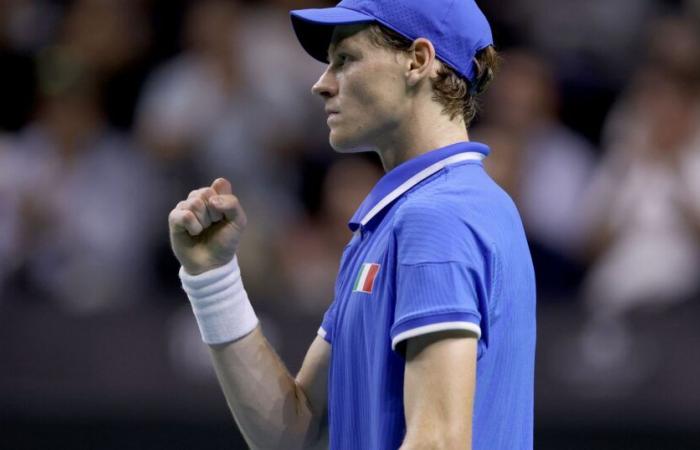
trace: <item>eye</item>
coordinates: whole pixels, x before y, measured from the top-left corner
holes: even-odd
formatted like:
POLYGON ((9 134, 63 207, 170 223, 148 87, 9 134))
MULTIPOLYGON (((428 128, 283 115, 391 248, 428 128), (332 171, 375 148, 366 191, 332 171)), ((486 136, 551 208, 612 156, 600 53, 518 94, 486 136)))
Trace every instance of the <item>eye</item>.
POLYGON ((341 67, 345 65, 346 63, 350 61, 350 57, 348 54, 344 53, 339 53, 334 57, 333 62, 333 64, 337 67, 341 67))

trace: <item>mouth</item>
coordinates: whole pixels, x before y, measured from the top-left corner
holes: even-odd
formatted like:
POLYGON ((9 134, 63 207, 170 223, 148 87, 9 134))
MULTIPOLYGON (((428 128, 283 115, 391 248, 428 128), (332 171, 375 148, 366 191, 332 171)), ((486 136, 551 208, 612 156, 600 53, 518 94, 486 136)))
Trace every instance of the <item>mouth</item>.
POLYGON ((329 123, 338 117, 340 113, 336 111, 327 111, 327 115, 328 115, 327 119, 327 123, 329 123))

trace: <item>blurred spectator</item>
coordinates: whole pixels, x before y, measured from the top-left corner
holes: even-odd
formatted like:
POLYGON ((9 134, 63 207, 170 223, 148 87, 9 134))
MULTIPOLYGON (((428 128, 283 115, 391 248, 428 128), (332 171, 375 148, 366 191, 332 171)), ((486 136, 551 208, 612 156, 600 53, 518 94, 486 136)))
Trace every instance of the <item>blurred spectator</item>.
POLYGON ((571 378, 602 391, 640 384, 653 371, 653 353, 639 341, 630 323, 633 314, 648 311, 658 315, 661 309, 691 299, 700 292, 700 136, 700 44, 695 26, 682 18, 660 20, 652 29, 646 61, 637 72, 629 87, 610 113, 605 132, 605 156, 583 205, 588 245, 592 266, 584 283, 582 295, 588 314, 576 347, 577 374, 571 373, 571 378))
POLYGON ((301 221, 287 230, 277 245, 282 277, 279 296, 309 317, 314 317, 316 321, 325 311, 334 297, 334 283, 343 249, 351 237, 347 224, 355 211, 382 175, 381 168, 376 164, 359 156, 338 159, 329 169, 324 179, 321 208, 317 215, 301 221))
POLYGON ((106 117, 111 125, 126 128, 131 126, 135 105, 147 66, 145 59, 150 46, 150 30, 146 25, 144 2, 140 0, 75 0, 69 9, 62 28, 63 40, 69 51, 78 55, 94 71, 100 82, 100 93, 106 117))
MULTIPOLYGON (((15 277, 19 277, 27 295, 56 300, 72 312, 92 312, 119 307, 143 297, 149 277, 146 244, 163 219, 150 215, 158 190, 144 157, 135 150, 128 137, 115 132, 106 124, 100 102, 98 73, 73 43, 77 40, 84 41, 88 37, 71 33, 70 20, 59 46, 43 51, 38 64, 41 99, 36 119, 12 141, 13 166, 3 178, 3 187, 15 199, 15 208, 5 211, 17 225, 9 241, 18 243, 9 259, 19 264, 15 277)), ((77 2, 75 9, 91 2, 77 2)))
POLYGON ((271 136, 274 140, 270 145, 275 151, 287 153, 294 151, 310 152, 317 151, 328 152, 327 140, 328 136, 322 104, 310 91, 311 87, 325 69, 324 65, 308 58, 303 49, 299 46, 290 23, 289 10, 310 7, 322 7, 333 2, 288 0, 271 0, 263 4, 256 3, 254 8, 247 8, 242 25, 243 48, 246 56, 245 70, 249 80, 254 80, 249 86, 264 109, 269 121, 276 124, 276 132, 271 136))
POLYGON ((265 154, 258 149, 264 134, 269 131, 268 124, 262 122, 257 102, 251 97, 243 69, 242 49, 239 28, 241 9, 235 1, 221 0, 207 0, 192 3, 186 15, 183 34, 185 51, 159 68, 146 84, 138 112, 138 131, 144 143, 165 163, 175 160, 189 159, 198 161, 209 178, 211 172, 226 172, 246 187, 254 185, 254 177, 264 178, 265 154))
MULTIPOLYGON (((0 134, 0 262, 0 293, 7 292, 5 284, 7 277, 16 269, 19 257, 16 247, 17 243, 13 237, 17 236, 17 217, 9 212, 17 209, 17 199, 11 181, 13 178, 12 173, 20 169, 14 162, 14 154, 11 150, 9 138, 0 134)), ((0 295, 0 301, 6 296, 0 295)))
MULTIPOLYGON (((254 242, 264 246, 265 236, 281 226, 296 214, 298 208, 292 195, 293 173, 285 169, 269 150, 269 144, 285 125, 266 115, 269 110, 251 88, 244 69, 246 65, 241 29, 242 11, 237 2, 228 0, 204 0, 192 3, 187 13, 184 28, 184 52, 159 68, 147 82, 137 112, 137 131, 141 141, 157 158, 165 171, 178 176, 171 176, 177 199, 182 195, 182 190, 210 184, 215 177, 224 176, 229 178, 252 219, 248 240, 251 259, 264 253, 254 242)), ((290 116, 295 115, 288 111, 283 112, 290 116)))
POLYGON ((48 38, 48 28, 53 28, 45 22, 53 23, 54 15, 51 8, 42 9, 45 5, 39 2, 31 2, 15 0, 0 1, 0 68, 0 99, 0 130, 15 131, 25 125, 32 111, 33 106, 34 87, 35 83, 33 79, 34 70, 31 52, 37 50, 38 44, 43 44, 48 38), (39 23, 43 18, 44 22, 39 23))
POLYGON ((82 60, 100 79, 104 79, 127 65, 142 54, 144 47, 148 44, 147 31, 141 11, 137 5, 137 0, 75 0, 68 10, 61 28, 62 41, 69 52, 79 55, 82 60))
POLYGON ((700 0, 685 0, 684 4, 685 6, 685 10, 690 18, 694 20, 696 24, 700 24, 700 0))
POLYGON ((580 201, 595 162, 593 150, 585 140, 563 125, 558 118, 558 91, 552 72, 540 57, 525 51, 513 51, 503 54, 504 66, 487 94, 482 124, 473 134, 475 140, 481 140, 492 146, 492 155, 484 161, 487 169, 498 183, 508 191, 518 205, 528 234, 538 275, 538 290, 547 295, 563 295, 572 297, 579 268, 582 240, 580 201))
POLYGON ((574 0, 511 0, 507 2, 499 2, 489 7, 496 11, 508 28, 514 30, 520 45, 526 44, 542 53, 559 67, 559 71, 567 78, 588 79, 592 81, 613 81, 617 84, 623 82, 644 48, 640 45, 646 28, 665 2, 656 0, 619 0, 615 1, 599 0, 578 1, 574 0))
POLYGON ((3 0, 0 4, 0 42, 4 42, 7 47, 19 53, 35 52, 48 45, 55 36, 56 30, 60 22, 62 10, 56 2, 48 0, 3 0))
POLYGON ((693 24, 677 19, 663 21, 654 28, 649 62, 640 69, 631 86, 610 115, 607 131, 606 155, 592 188, 585 208, 591 254, 596 259, 586 283, 585 296, 594 316, 616 316, 645 305, 656 305, 688 299, 700 289, 700 140, 700 42, 693 24))
POLYGON ((505 132, 498 126, 487 124, 481 124, 473 131, 473 137, 478 141, 489 144, 491 151, 484 164, 489 174, 511 197, 518 206, 521 202, 520 197, 522 195, 521 184, 525 175, 522 165, 523 154, 520 141, 516 136, 505 132))
MULTIPOLYGON (((158 69, 146 84, 139 107, 137 125, 140 136, 149 147, 165 160, 177 159, 196 151, 200 159, 205 149, 197 148, 207 144, 211 134, 222 121, 231 122, 231 126, 242 128, 243 108, 243 85, 242 74, 235 58, 240 53, 236 36, 239 8, 235 2, 223 0, 206 0, 201 2, 193 2, 186 14, 183 35, 185 51, 158 69)), ((239 150, 230 156, 239 158, 252 157, 251 153, 239 150)), ((237 129, 238 133, 243 134, 242 129, 237 129)))

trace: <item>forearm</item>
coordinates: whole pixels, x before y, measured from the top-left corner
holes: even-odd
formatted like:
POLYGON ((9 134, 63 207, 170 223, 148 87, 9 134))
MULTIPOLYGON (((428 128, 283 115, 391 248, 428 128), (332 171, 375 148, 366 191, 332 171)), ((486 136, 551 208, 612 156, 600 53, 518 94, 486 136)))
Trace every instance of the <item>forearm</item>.
POLYGON ((404 442, 398 450, 453 450, 457 449, 470 450, 472 449, 471 445, 465 446, 464 442, 451 441, 444 439, 434 440, 424 439, 420 439, 410 442, 404 442))
POLYGON ((253 449, 286 449, 305 448, 310 436, 314 436, 318 426, 304 392, 297 384, 258 327, 248 335, 243 338, 231 343, 209 346, 218 379, 232 413, 249 446, 253 449))
POLYGON ((472 450, 472 444, 471 429, 465 430, 460 427, 450 430, 446 424, 449 420, 441 420, 443 421, 432 423, 425 423, 420 427, 416 427, 414 423, 412 428, 408 429, 406 436, 399 450, 472 450))
POLYGON ((232 413, 250 447, 254 449, 286 449, 305 448, 308 436, 319 437, 320 419, 325 414, 326 396, 325 388, 326 368, 330 352, 329 345, 324 341, 311 346, 309 362, 305 361, 297 381, 289 373, 260 330, 259 323, 242 283, 236 255, 237 246, 247 222, 245 213, 227 180, 219 178, 209 187, 194 190, 170 212, 168 221, 172 248, 182 266, 179 274, 183 289, 188 297, 203 340, 209 345, 216 373, 232 413), (316 404, 317 410, 312 409, 311 404, 316 404))

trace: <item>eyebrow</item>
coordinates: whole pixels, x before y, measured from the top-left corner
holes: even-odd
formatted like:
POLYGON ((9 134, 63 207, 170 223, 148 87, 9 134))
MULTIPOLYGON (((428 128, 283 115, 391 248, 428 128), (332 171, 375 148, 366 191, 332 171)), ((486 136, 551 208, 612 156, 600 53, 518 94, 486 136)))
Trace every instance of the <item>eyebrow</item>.
POLYGON ((337 34, 334 30, 331 42, 328 49, 327 56, 329 62, 333 52, 343 45, 347 38, 351 37, 358 33, 358 31, 362 29, 365 25, 356 25, 354 26, 347 26, 347 28, 338 30, 337 34))
POLYGON ((337 48, 343 47, 343 42, 345 38, 344 37, 342 38, 336 42, 331 42, 327 53, 327 58, 330 63, 331 60, 334 52, 335 52, 339 49, 337 48))

